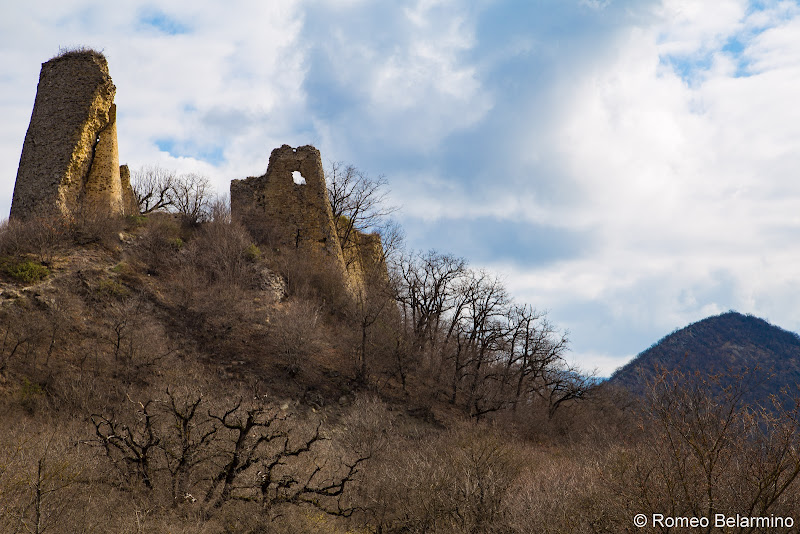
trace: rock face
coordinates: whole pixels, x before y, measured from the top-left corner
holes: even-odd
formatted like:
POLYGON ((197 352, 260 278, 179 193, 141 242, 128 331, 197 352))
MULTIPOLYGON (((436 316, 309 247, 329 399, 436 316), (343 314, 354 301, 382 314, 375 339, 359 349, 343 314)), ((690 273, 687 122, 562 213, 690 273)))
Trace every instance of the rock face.
POLYGON ((300 249, 315 261, 331 266, 339 272, 350 293, 354 295, 365 286, 365 271, 378 263, 385 273, 386 267, 379 258, 381 248, 379 235, 353 232, 352 243, 341 243, 336 232, 319 151, 311 145, 295 148, 285 145, 271 151, 267 172, 263 176, 231 181, 230 191, 231 216, 241 222, 258 240, 278 249, 300 249))
POLYGON ((107 61, 100 53, 92 51, 67 52, 42 65, 33 112, 24 143, 17 175, 10 217, 21 220, 43 217, 71 217, 80 210, 96 210, 113 214, 125 214, 135 209, 125 197, 132 198, 129 180, 124 186, 120 174, 116 126, 116 108, 113 101, 116 89, 109 75, 107 61))

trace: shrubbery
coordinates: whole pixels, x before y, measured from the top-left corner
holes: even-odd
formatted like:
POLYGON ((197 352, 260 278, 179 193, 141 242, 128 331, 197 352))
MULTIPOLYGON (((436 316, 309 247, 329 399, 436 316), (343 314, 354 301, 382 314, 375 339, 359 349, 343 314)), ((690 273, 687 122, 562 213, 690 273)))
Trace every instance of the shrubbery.
POLYGON ((24 261, 10 260, 3 264, 3 271, 14 279, 19 282, 30 284, 38 282, 47 277, 50 273, 49 269, 40 263, 29 260, 24 261))
MULTIPOLYGON (((0 424, 8 431, 0 433, 0 530, 7 532, 260 532, 497 534, 629 532, 634 513, 694 514, 727 513, 790 514, 800 507, 797 411, 768 411, 746 404, 740 390, 714 388, 708 379, 661 373, 644 401, 595 383, 565 363, 566 337, 531 306, 515 303, 499 280, 453 256, 439 253, 408 254, 359 288, 347 288, 337 268, 294 250, 277 252, 231 221, 223 205, 215 206, 210 221, 187 225, 181 215, 153 212, 131 226, 124 238, 85 239, 101 227, 39 221, 5 223, 0 229, 1 268, 6 275, 25 284, 48 277, 35 291, 8 291, 0 303, 0 424), (265 273, 285 281, 286 294, 265 286, 265 273)), ((105 226, 115 232, 119 219, 105 226)))

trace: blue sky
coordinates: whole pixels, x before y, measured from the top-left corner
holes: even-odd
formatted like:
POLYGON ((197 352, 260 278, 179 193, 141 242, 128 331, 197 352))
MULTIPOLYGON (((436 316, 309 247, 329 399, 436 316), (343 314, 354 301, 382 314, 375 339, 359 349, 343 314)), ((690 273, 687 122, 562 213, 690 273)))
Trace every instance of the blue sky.
POLYGON ((120 158, 134 169, 149 164, 206 174, 223 194, 230 180, 264 173, 271 149, 284 144, 317 146, 325 159, 352 163, 371 175, 386 175, 410 248, 454 253, 502 275, 515 298, 548 311, 551 320, 569 331, 574 362, 605 375, 670 331, 712 314, 732 309, 761 316, 784 328, 800 332, 800 181, 800 106, 800 7, 796 1, 696 0, 401 1, 333 0, 279 1, 123 1, 113 4, 80 0, 42 1, 0 6, 0 213, 8 214, 16 169, 36 90, 40 65, 64 46, 88 45, 105 51, 117 90, 120 158))

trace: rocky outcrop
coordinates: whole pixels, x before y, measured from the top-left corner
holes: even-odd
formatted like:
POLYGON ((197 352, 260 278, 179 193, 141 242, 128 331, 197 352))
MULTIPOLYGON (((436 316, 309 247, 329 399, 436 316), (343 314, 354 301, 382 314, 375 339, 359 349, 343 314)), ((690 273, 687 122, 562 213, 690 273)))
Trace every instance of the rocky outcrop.
POLYGON ((25 138, 16 180, 10 217, 21 220, 43 217, 72 217, 80 210, 98 210, 112 214, 123 214, 132 209, 130 202, 125 200, 125 195, 132 197, 129 180, 125 185, 121 179, 117 144, 115 95, 116 89, 110 77, 106 59, 99 53, 91 50, 64 53, 42 65, 31 121, 25 138))

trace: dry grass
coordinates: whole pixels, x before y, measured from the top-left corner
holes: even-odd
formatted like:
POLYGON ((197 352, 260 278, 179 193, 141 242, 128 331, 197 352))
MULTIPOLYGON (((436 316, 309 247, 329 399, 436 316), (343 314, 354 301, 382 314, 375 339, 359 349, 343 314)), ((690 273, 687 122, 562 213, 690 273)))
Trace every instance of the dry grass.
POLYGON ((75 45, 73 46, 59 46, 58 52, 59 53, 50 59, 59 59, 73 57, 79 57, 83 56, 90 57, 95 57, 105 61, 106 59, 102 51, 99 51, 91 47, 83 45, 75 45))
MULTIPOLYGON (((37 532, 332 533, 440 533, 619 532, 630 528, 631 514, 645 511, 644 505, 685 507, 687 500, 665 498, 681 471, 668 458, 684 459, 692 478, 700 473, 687 444, 671 451, 667 433, 688 421, 705 421, 709 430, 719 427, 712 420, 637 410, 621 393, 599 388, 589 400, 568 406, 549 419, 546 406, 532 404, 486 418, 480 425, 429 387, 424 367, 408 366, 408 387, 402 387, 393 366, 394 344, 374 348, 374 380, 356 380, 355 349, 359 332, 335 306, 335 282, 306 263, 291 264, 289 255, 247 255, 248 236, 224 221, 192 230, 158 214, 139 226, 119 245, 76 246, 69 233, 50 244, 40 225, 0 227, 0 250, 11 257, 51 254, 51 275, 23 291, 4 286, 0 299, 0 428, 0 514, 0 531, 29 532, 37 532), (230 458, 232 429, 198 445, 197 439, 241 398, 244 407, 262 403, 273 413, 293 418, 276 426, 290 435, 289 449, 321 431, 307 452, 286 458, 274 479, 295 490, 319 468, 314 484, 340 480, 357 458, 370 457, 356 468, 341 494, 320 498, 337 516, 301 500, 258 502, 256 484, 262 466, 252 465, 234 476, 238 499, 223 499, 218 507, 204 499, 212 480, 230 458), (148 434, 140 425, 145 405, 154 418, 152 489, 122 471, 100 445, 92 415, 127 424, 140 445, 148 434), (291 293, 281 302, 265 299, 250 275, 269 265, 282 265, 291 293), (194 394, 204 399, 185 443, 170 404, 169 390, 184 408, 194 394), (192 466, 177 468, 175 461, 183 455, 192 466)), ((724 463, 710 489, 735 512, 777 466, 789 488, 765 509, 768 513, 790 513, 798 508, 796 481, 785 477, 800 464, 791 417, 753 426, 744 409, 734 424, 748 439, 725 442, 724 463)), ((707 396, 683 404, 712 408, 707 396)), ((380 333, 392 341, 397 333, 388 327, 380 333)))

